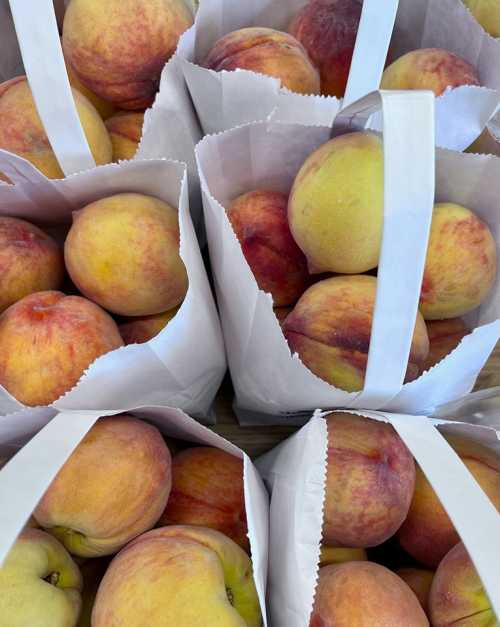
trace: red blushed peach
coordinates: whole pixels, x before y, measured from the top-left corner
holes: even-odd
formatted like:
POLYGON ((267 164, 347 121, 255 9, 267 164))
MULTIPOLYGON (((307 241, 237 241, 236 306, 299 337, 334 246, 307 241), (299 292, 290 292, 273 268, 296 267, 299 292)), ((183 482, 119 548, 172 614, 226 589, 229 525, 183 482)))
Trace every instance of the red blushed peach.
POLYGON ((428 570, 417 568, 401 568, 395 571, 398 576, 410 587, 416 596, 427 615, 428 613, 428 608, 429 594, 434 576, 434 572, 428 570))
POLYGON ((137 0, 71 0, 66 10, 63 27, 63 46, 65 55, 81 82, 97 95, 124 109, 143 109, 151 105, 158 87, 161 73, 166 63, 173 54, 182 33, 192 25, 193 17, 183 0, 149 0, 145 2, 137 0))
POLYGON ((430 321, 426 323, 430 344, 429 354, 424 365, 424 370, 427 370, 438 363, 458 346, 463 338, 470 332, 463 320, 459 318, 454 318, 446 320, 438 320, 430 321))
POLYGON ((494 627, 500 624, 496 618, 479 576, 463 544, 459 543, 446 555, 439 565, 434 578, 430 593, 429 601, 430 615, 433 627, 447 627, 451 625, 459 625, 465 627, 494 627))
POLYGON ((288 315, 293 309, 293 307, 274 307, 274 312, 277 318, 280 325, 281 326, 282 326, 285 320, 288 315))
POLYGON ((348 77, 362 9, 362 0, 311 0, 296 14, 289 27, 289 32, 303 45, 312 61, 319 71, 321 79, 321 91, 323 95, 340 97, 344 95, 348 77))
POLYGON ((165 510, 159 521, 160 525, 180 524, 202 526, 218 530, 230 538, 247 551, 249 550, 248 532, 245 508, 243 481, 243 460, 221 450, 210 447, 198 447, 185 450, 174 456, 172 468, 173 477, 171 494, 165 510))
POLYGON ((244 255, 254 275, 260 289, 272 295, 274 306, 281 307, 294 304, 307 287, 309 278, 306 259, 291 235, 287 218, 287 206, 288 198, 285 194, 263 190, 257 190, 242 195, 235 200, 227 213, 240 244, 244 255))
POLYGON ((456 87, 464 85, 479 85, 479 80, 476 71, 473 66, 462 58, 445 49, 433 48, 415 50, 407 53, 391 64, 384 72, 381 83, 381 89, 426 89, 434 91, 435 95, 439 96, 449 87, 456 87))
POLYGON ((204 61, 204 67, 217 71, 231 71, 237 69, 249 70, 279 79, 282 85, 291 91, 304 94, 320 94, 320 79, 318 71, 311 62, 304 47, 292 36, 286 33, 269 28, 255 27, 241 29, 230 33, 218 40, 204 61))
POLYGON ((31 406, 50 404, 75 385, 85 370, 96 358, 123 345, 117 326, 110 316, 95 304, 79 296, 67 296, 55 290, 35 293, 25 297, 7 309, 0 317, 0 382, 18 401, 31 406))
POLYGON ((157 428, 129 415, 102 418, 93 426, 58 473, 36 508, 34 514, 38 523, 59 539, 71 553, 84 557, 95 557, 114 553, 135 537, 153 527, 165 507, 171 488, 171 458, 170 453, 157 428))
POLYGON ((144 113, 140 112, 121 112, 107 119, 105 125, 109 133, 113 148, 113 161, 117 162, 121 160, 131 160, 135 155, 142 136, 142 132, 144 121, 144 113))
POLYGON ((395 534, 407 516, 413 494, 415 479, 415 465, 412 455, 392 427, 388 424, 345 413, 335 413, 327 417, 328 441, 327 474, 324 506, 323 539, 324 544, 342 547, 367 548, 379 545, 395 534))
POLYGON ((119 325, 120 333, 126 345, 136 343, 144 343, 152 339, 158 335, 176 315, 178 308, 176 308, 155 315, 131 318, 119 325))
POLYGON ((37 227, 27 221, 8 217, 0 217, 0 312, 27 295, 39 291, 58 289, 62 282, 65 270, 62 251, 53 239, 37 227))
MULTIPOLYGON (((376 277, 362 275, 333 277, 316 283, 305 292, 283 324, 283 331, 292 352, 298 354, 301 360, 315 375, 340 389, 348 391, 362 390, 366 370, 376 292, 376 277)), ((428 354, 429 344, 426 327, 422 316, 418 313, 405 380, 410 381, 417 378, 422 371, 423 365, 428 354)))
POLYGON ((428 627, 429 623, 415 595, 405 582, 387 568, 371 562, 351 562, 342 564, 326 566, 320 569, 314 604, 309 627, 351 627, 355 626, 384 627, 428 627))

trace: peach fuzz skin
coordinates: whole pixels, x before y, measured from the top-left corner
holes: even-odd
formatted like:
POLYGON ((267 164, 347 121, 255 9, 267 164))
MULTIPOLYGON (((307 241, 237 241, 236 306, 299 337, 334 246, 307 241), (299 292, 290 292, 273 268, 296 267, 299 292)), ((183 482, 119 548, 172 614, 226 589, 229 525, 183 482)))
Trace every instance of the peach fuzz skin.
POLYGON ((321 91, 323 95, 340 97, 344 95, 348 77, 361 14, 362 0, 311 0, 296 15, 289 26, 288 30, 304 47, 313 63, 319 69, 321 81, 321 91))
POLYGON ((83 557, 96 557, 114 553, 135 537, 154 526, 165 507, 171 488, 171 458, 170 453, 159 431, 153 426, 130 416, 122 415, 99 419, 90 430, 61 469, 35 509, 34 515, 39 524, 60 540, 71 553, 83 557))
POLYGON ((63 27, 63 46, 65 55, 81 82, 98 96, 115 104, 123 109, 144 109, 152 104, 159 85, 160 76, 164 66, 174 52, 181 34, 193 24, 193 16, 183 0, 150 0, 146 3, 134 0, 71 0, 66 11, 63 27))
POLYGON ((216 71, 241 69, 252 71, 279 79, 282 86, 293 92, 304 94, 320 94, 320 79, 319 74, 309 58, 305 49, 295 38, 288 34, 274 29, 258 27, 251 27, 234 31, 226 35, 217 41, 202 64, 207 68, 216 71))
POLYGON ((322 544, 320 554, 320 567, 321 567, 331 564, 336 564, 354 561, 367 561, 367 554, 364 549, 356 548, 358 549, 350 548, 334 547, 322 544))
POLYGON ((27 295, 39 291, 58 289, 62 283, 65 271, 62 250, 52 238, 36 226, 24 220, 1 216, 0 221, 0 312, 27 295))
POLYGON ((496 256, 496 244, 488 225, 469 209, 452 203, 439 203, 434 208, 420 300, 420 311, 426 320, 452 318, 463 315, 478 307, 487 297, 495 281, 497 263, 496 256))
POLYGON ((428 627, 429 623, 415 595, 405 582, 387 568, 371 562, 350 562, 342 564, 327 566, 319 570, 319 581, 316 589, 314 605, 310 621, 309 627, 356 627, 360 626, 379 627, 428 627))
POLYGON ((201 527, 173 526, 154 530, 142 535, 124 548, 112 562, 99 588, 92 616, 92 627, 141 627, 145 625, 157 627, 178 627, 182 625, 192 627, 260 627, 262 623, 258 599, 253 579, 251 560, 240 547, 219 532, 201 527))
POLYGON ((88 205, 74 214, 73 224, 66 239, 64 251, 67 270, 78 289, 87 297, 113 313, 125 316, 146 316, 163 312, 178 306, 186 294, 188 281, 186 270, 179 253, 179 228, 177 211, 169 205, 154 197, 132 193, 123 193, 102 199, 88 205))
POLYGON ((428 609, 429 595, 435 572, 419 568, 401 568, 395 571, 398 576, 410 587, 418 599, 424 611, 428 614, 428 609))
POLYGON ((184 450, 174 456, 172 467, 172 489, 167 506, 158 523, 160 525, 180 524, 202 526, 218 530, 230 538, 248 552, 249 548, 248 531, 245 508, 243 481, 243 461, 227 452, 211 447, 197 447, 184 450))
POLYGON ((463 320, 459 318, 454 318, 446 320, 439 320, 429 321, 426 323, 430 344, 430 348, 429 353, 424 365, 424 370, 427 370, 438 363, 458 346, 463 338, 470 332, 463 320))
MULTIPOLYGON (((460 539, 452 523, 431 486, 417 465, 415 489, 408 516, 397 534, 399 542, 403 549, 423 565, 435 569, 446 554, 460 539)), ((455 439, 449 439, 451 443, 468 469, 496 508, 500 512, 500 463, 497 457, 482 446, 468 443, 455 439)))
POLYGON ((297 174, 289 197, 288 214, 290 229, 295 240, 307 258, 310 272, 314 273, 331 272, 346 274, 356 274, 369 271, 378 265, 383 225, 383 153, 381 140, 374 134, 366 132, 354 132, 337 137, 323 144, 307 158, 297 174))
POLYGON ((464 85, 479 85, 479 80, 475 68, 462 58, 445 49, 435 48, 428 48, 415 50, 407 53, 388 66, 384 72, 381 83, 381 89, 427 89, 433 91, 437 97, 449 87, 456 87, 464 85))
POLYGON ((256 190, 239 196, 232 204, 227 213, 235 233, 241 245, 242 251, 254 275, 260 289, 272 294, 274 307, 282 307, 294 304, 305 290, 309 282, 306 258, 293 239, 287 222, 287 195, 267 190, 256 190))
POLYGON ((500 36, 500 2, 497 0, 463 0, 464 4, 468 7, 472 14, 481 25, 492 37, 499 38, 500 36))
POLYGON ((113 161, 117 162, 121 160, 131 160, 135 155, 142 136, 142 130, 144 122, 144 113, 138 112, 130 112, 124 113, 122 112, 111 117, 106 120, 105 124, 111 139, 113 150, 113 161))
POLYGON ((95 94, 82 83, 65 57, 66 69, 71 86, 75 88, 91 102, 103 120, 105 120, 116 113, 116 107, 110 102, 104 100, 95 94))
POLYGON ((451 625, 456 625, 462 627, 498 627, 500 621, 496 618, 479 576, 463 544, 459 543, 453 547, 440 564, 436 572, 431 589, 429 600, 430 616, 433 627, 447 627, 451 625))
POLYGON ((328 440, 327 473, 324 508, 323 533, 323 543, 343 547, 365 548, 377 546, 392 536, 405 520, 412 498, 415 480, 415 465, 412 455, 392 427, 388 424, 345 413, 334 413, 327 417, 328 440))
MULTIPOLYGON (((17 77, 0 85, 0 148, 14 153, 28 160, 49 178, 64 178, 63 172, 52 149, 37 111, 29 86, 25 77, 17 77)), ((101 165, 111 162, 112 156, 111 141, 102 120, 93 105, 81 94, 74 88, 73 93, 78 114, 91 151, 97 165, 101 165)))
POLYGON ((97 357, 124 345, 117 326, 110 316, 97 305, 79 296, 68 296, 58 291, 47 291, 30 294, 7 309, 0 317, 0 384, 21 403, 32 406, 49 404, 74 387, 84 372, 97 357))
MULTIPOLYGON (((315 284, 306 291, 283 323, 283 331, 292 352, 298 354, 303 364, 318 377, 340 389, 350 392, 362 390, 368 358, 372 320, 376 293, 376 277, 364 275, 331 277, 315 284)), ((405 381, 411 381, 417 378, 420 374, 429 350, 429 342, 423 318, 418 313, 410 354, 405 381)))
POLYGON ((149 316, 128 318, 119 324, 119 330, 125 344, 142 343, 149 341, 158 335, 176 315, 178 308, 174 308, 165 312, 149 316))

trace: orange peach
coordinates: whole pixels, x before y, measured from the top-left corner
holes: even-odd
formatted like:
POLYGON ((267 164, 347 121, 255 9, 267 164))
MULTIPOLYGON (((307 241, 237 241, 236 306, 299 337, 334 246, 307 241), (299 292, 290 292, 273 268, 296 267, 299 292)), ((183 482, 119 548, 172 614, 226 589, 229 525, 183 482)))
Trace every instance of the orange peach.
POLYGON ((82 83, 65 57, 66 68, 69 80, 72 87, 73 87, 86 97, 93 105, 103 120, 105 120, 111 116, 116 112, 116 108, 111 102, 104 100, 95 94, 82 83))
POLYGON ((370 270, 378 266, 383 224, 383 152, 380 138, 369 132, 354 132, 337 137, 322 145, 307 158, 297 174, 290 194, 288 206, 288 218, 293 237, 307 258, 310 271, 315 273, 328 272, 347 274, 359 274, 370 270))
POLYGON ((63 46, 65 55, 81 82, 97 95, 124 109, 143 109, 151 105, 158 89, 161 72, 166 63, 175 51, 180 35, 193 24, 193 16, 183 0, 150 0, 146 3, 136 0, 71 0, 66 11, 63 27, 63 46))
POLYGON ((434 572, 419 568, 409 568, 401 568, 395 571, 398 576, 410 587, 416 596, 425 612, 428 613, 429 594, 434 576, 434 572))
MULTIPOLYGON (((430 484, 419 467, 417 467, 415 490, 408 516, 398 532, 399 543, 410 555, 427 567, 435 568, 450 549, 459 542, 459 536, 430 484)), ((500 511, 500 461, 498 457, 482 446, 450 438, 450 441, 466 466, 497 509, 500 511)))
POLYGON ((180 524, 202 526, 218 530, 230 538, 244 549, 249 552, 248 531, 245 508, 243 480, 243 461, 227 452, 211 447, 188 448, 174 456, 172 467, 172 491, 166 508, 159 521, 160 525, 180 524))
POLYGON ((304 47, 313 63, 319 69, 321 80, 321 94, 329 96, 343 97, 349 74, 362 8, 362 0, 311 0, 296 14, 289 27, 289 31, 304 47))
POLYGON ((74 386, 85 371, 96 358, 123 345, 117 326, 110 316, 95 304, 79 296, 67 296, 55 290, 35 293, 25 297, 7 309, 0 317, 0 383, 20 402, 33 406, 50 404, 74 386))
POLYGON ((142 131, 144 120, 144 113, 138 112, 128 112, 126 113, 119 113, 107 119, 105 124, 110 136, 113 148, 113 161, 128 160, 133 159, 137 151, 142 135, 142 131))
POLYGON ((163 312, 179 305, 187 291, 187 273, 179 253, 179 228, 177 211, 169 205, 153 197, 132 193, 123 193, 95 201, 74 214, 73 224, 66 239, 64 251, 66 266, 71 278, 79 290, 86 296, 111 312, 126 316, 146 316, 163 312))
POLYGON ((217 41, 204 61, 204 67, 217 71, 229 71, 240 69, 249 70, 279 79, 282 86, 293 92, 305 94, 320 94, 320 80, 319 73, 310 60, 304 47, 293 36, 283 32, 269 28, 257 27, 250 27, 234 31, 226 35, 217 41))
MULTIPOLYGON (((63 173, 50 144, 37 110, 30 88, 25 77, 17 77, 0 85, 0 148, 14 153, 28 160, 34 165, 46 176, 50 178, 63 178, 63 173)), ((73 88, 73 94, 78 114, 91 151, 97 164, 101 165, 111 162, 112 156, 111 141, 103 122, 95 108, 88 99, 73 88)))
POLYGON ((52 238, 36 226, 24 220, 7 217, 0 217, 0 312, 27 295, 39 291, 58 289, 62 283, 65 271, 62 250, 52 238))
MULTIPOLYGON (((305 292, 283 324, 283 331, 292 352, 298 354, 303 364, 317 376, 338 388, 351 392, 362 389, 366 370, 376 292, 376 278, 366 275, 333 277, 316 283, 305 292)), ((416 379, 422 371, 423 365, 428 354, 429 344, 426 327, 422 316, 418 313, 405 380, 410 381, 416 379)))
POLYGON ((415 465, 412 455, 392 427, 388 424, 345 413, 334 413, 327 417, 328 441, 327 472, 324 507, 323 543, 340 547, 366 548, 376 546, 384 542, 396 532, 406 518, 413 494, 415 479, 415 465))
POLYGON ((39 524, 60 540, 71 553, 85 557, 95 557, 114 553, 135 537, 154 526, 165 507, 171 488, 171 458, 170 453, 157 428, 129 415, 102 418, 93 426, 61 469, 35 509, 34 515, 39 524))
POLYGON ((447 627, 451 625, 459 625, 465 627, 494 627, 500 624, 493 611, 491 605, 478 574, 463 544, 459 543, 451 549, 440 563, 435 575, 431 589, 429 599, 430 615, 433 627, 447 627))
POLYGON ((381 83, 381 89, 395 90, 418 89, 427 89, 433 91, 438 97, 449 87, 456 87, 464 85, 479 85, 479 79, 475 69, 472 65, 459 56, 447 50, 438 48, 428 48, 415 50, 407 53, 388 66, 384 72, 381 83))
POLYGON ((499 0, 463 0, 465 4, 482 27, 493 37, 500 38, 500 4, 499 0))
POLYGON ((429 337, 430 345, 430 350, 423 369, 427 370, 438 363, 458 346, 463 338, 470 332, 463 320, 459 318, 452 318, 447 320, 436 320, 428 321, 426 325, 429 337))
POLYGON ((257 190, 239 196, 232 204, 227 214, 242 248, 243 253, 254 275, 260 289, 272 295, 274 306, 281 307, 294 304, 307 287, 309 278, 306 259, 292 237, 287 220, 287 204, 288 198, 285 194, 264 190, 257 190))
POLYGON ((252 565, 249 557, 239 546, 219 532, 201 527, 173 526, 153 530, 144 534, 132 542, 115 557, 104 577, 98 592, 92 616, 92 627, 141 627, 145 625, 157 627, 260 627, 262 623, 260 609, 252 574, 252 565))
POLYGON ((415 595, 402 579, 383 566, 370 562, 350 562, 342 564, 326 566, 320 569, 314 604, 309 627, 349 627, 360 626, 381 627, 428 627, 429 623, 415 595))
POLYGON ((480 305, 488 295, 496 277, 496 244, 488 225, 469 209, 452 203, 435 204, 433 215, 421 293, 420 310, 426 320, 453 318, 468 313, 480 305))
POLYGON ((126 345, 136 343, 144 343, 152 339, 158 335, 176 315, 178 308, 174 308, 165 312, 149 316, 139 317, 132 317, 119 324, 119 331, 126 345))
POLYGON ((361 548, 348 548, 334 547, 323 544, 322 543, 320 555, 320 567, 321 567, 331 564, 338 564, 353 561, 367 561, 367 554, 365 550, 361 548))

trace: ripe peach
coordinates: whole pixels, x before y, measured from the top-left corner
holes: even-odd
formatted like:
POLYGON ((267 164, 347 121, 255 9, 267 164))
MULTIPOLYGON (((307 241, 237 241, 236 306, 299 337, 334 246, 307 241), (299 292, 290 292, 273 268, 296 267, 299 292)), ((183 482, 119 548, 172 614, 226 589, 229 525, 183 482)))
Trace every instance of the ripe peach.
POLYGON ((429 595, 434 575, 432 571, 419 568, 401 568, 395 571, 398 576, 410 587, 416 596, 425 612, 428 613, 428 607, 429 595))
POLYGON ((113 161, 117 162, 121 160, 131 160, 135 155, 142 136, 142 131, 144 120, 144 113, 138 112, 128 112, 124 113, 119 113, 107 119, 105 124, 110 136, 113 148, 113 161))
MULTIPOLYGON (((18 77, 0 84, 0 148, 15 153, 31 162, 46 176, 50 178, 63 178, 63 174, 47 137, 41 120, 38 114, 26 77, 18 77)), ((77 110, 92 153, 97 164, 102 165, 110 162, 112 157, 111 141, 102 120, 93 105, 73 87, 73 93, 77 110)))
POLYGON ((320 567, 321 567, 331 564, 338 564, 353 561, 367 561, 367 554, 365 550, 361 548, 348 548, 334 547, 323 544, 322 543, 320 557, 320 567))
POLYGON ((122 193, 93 202, 74 214, 74 221, 66 239, 64 252, 67 269, 73 282, 84 295, 114 313, 126 316, 143 316, 156 314, 177 307, 187 292, 187 273, 179 253, 179 230, 177 210, 156 198, 134 193, 122 193))
POLYGON ((249 70, 279 79, 282 85, 291 91, 304 94, 320 94, 320 79, 319 74, 309 58, 305 49, 292 35, 271 28, 251 27, 234 31, 219 39, 215 44, 204 61, 204 67, 217 71, 231 71, 237 69, 249 70))
POLYGON ((274 306, 281 307, 294 304, 307 287, 309 278, 306 259, 292 237, 287 220, 287 205, 288 197, 282 193, 263 190, 257 190, 239 196, 233 203, 227 213, 240 244, 244 255, 254 275, 259 288, 272 295, 274 306))
POLYGON ((277 318, 280 325, 281 326, 282 326, 285 320, 288 315, 293 309, 293 307, 274 307, 274 312, 277 318))
POLYGON ((66 11, 63 28, 63 46, 66 57, 80 80, 94 93, 124 109, 143 109, 151 105, 158 87, 161 73, 166 63, 175 51, 180 35, 193 24, 193 15, 182 0, 150 0, 146 3, 136 0, 79 0, 71 0, 66 11))
POLYGON ((449 87, 457 87, 463 85, 479 85, 479 80, 475 68, 461 57, 447 50, 438 48, 428 48, 415 50, 407 53, 388 66, 384 72, 381 83, 381 89, 426 89, 434 91, 435 95, 439 96, 449 87))
POLYGON ((429 623, 417 599, 411 589, 395 574, 383 566, 370 562, 350 562, 342 564, 326 566, 320 569, 313 610, 309 627, 349 627, 367 625, 374 627, 427 627, 429 623))
POLYGON ((351 274, 363 273, 378 266, 383 224, 383 153, 381 141, 375 134, 364 132, 354 132, 337 137, 322 145, 308 157, 297 174, 290 194, 288 206, 288 217, 293 237, 306 256, 310 271, 315 273, 328 272, 351 274))
POLYGON ((406 518, 413 494, 415 479, 415 465, 412 455, 392 427, 388 424, 345 413, 335 413, 327 417, 328 441, 327 474, 324 509, 323 543, 340 547, 366 548, 379 545, 394 534, 406 518))
POLYGON ((115 557, 104 577, 98 592, 92 616, 92 627, 140 627, 144 625, 159 627, 260 627, 262 623, 258 598, 253 580, 251 560, 239 546, 219 532, 201 527, 173 526, 156 529, 144 534, 133 541, 115 557))
POLYGON ((114 553, 135 537, 153 527, 165 507, 171 488, 171 458, 170 453, 157 428, 129 415, 102 418, 93 426, 61 469, 35 509, 34 516, 39 523, 60 540, 71 553, 85 557, 94 557, 114 553))
POLYGON ((211 447, 188 448, 174 456, 172 467, 172 491, 165 510, 159 521, 159 525, 168 525, 173 524, 202 526, 218 530, 230 538, 245 550, 249 551, 248 531, 245 508, 243 480, 243 461, 227 452, 211 447))
MULTIPOLYGON (((362 390, 366 370, 376 292, 376 278, 369 275, 333 277, 316 283, 305 292, 283 324, 283 331, 292 352, 298 354, 301 360, 315 375, 340 389, 348 391, 362 390)), ((406 381, 414 380, 419 376, 428 353, 429 345, 426 327, 422 317, 418 313, 406 375, 406 381)))
POLYGON ((500 38, 500 2, 497 0, 463 0, 465 4, 479 23, 492 37, 500 38))
POLYGON ((119 330, 125 344, 144 343, 152 339, 158 335, 176 315, 178 308, 174 308, 165 312, 149 316, 139 317, 132 317, 119 324, 119 330))
POLYGON ((459 318, 452 318, 447 320, 438 320, 428 321, 426 325, 429 337, 430 345, 430 350, 423 369, 427 370, 438 363, 458 346, 463 338, 470 332, 463 320, 459 318))
POLYGON ((289 27, 289 31, 304 47, 308 53, 310 58, 319 71, 321 80, 321 94, 330 96, 343 97, 347 82, 362 9, 362 0, 311 0, 296 14, 289 27))
POLYGON ((65 271, 62 250, 52 238, 36 226, 24 220, 0 216, 0 312, 27 295, 38 291, 58 289, 62 282, 65 271))
POLYGON ((87 368, 98 357, 123 345, 117 326, 110 316, 95 304, 79 296, 67 296, 55 290, 35 293, 25 297, 7 309, 0 317, 0 383, 20 402, 33 406, 50 404, 74 386, 87 368))
POLYGON ((466 627, 495 626, 500 624, 496 618, 479 576, 463 544, 458 542, 447 554, 440 563, 435 575, 429 598, 430 615, 433 627, 446 627, 452 625, 460 625, 466 627))

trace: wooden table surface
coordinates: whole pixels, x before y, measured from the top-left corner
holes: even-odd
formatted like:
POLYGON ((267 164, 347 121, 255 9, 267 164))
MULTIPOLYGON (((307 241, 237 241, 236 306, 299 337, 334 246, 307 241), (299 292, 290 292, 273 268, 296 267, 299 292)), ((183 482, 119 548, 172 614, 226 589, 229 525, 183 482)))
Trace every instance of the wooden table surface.
MULTIPOLYGON (((215 411, 217 418, 217 424, 212 429, 244 450, 252 457, 257 457, 276 445, 295 431, 298 427, 240 427, 232 410, 233 392, 229 378, 227 376, 216 398, 215 411)), ((476 390, 500 386, 500 345, 499 343, 481 373, 476 384, 476 390)))

